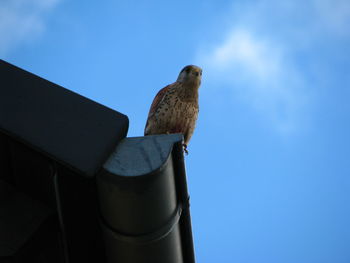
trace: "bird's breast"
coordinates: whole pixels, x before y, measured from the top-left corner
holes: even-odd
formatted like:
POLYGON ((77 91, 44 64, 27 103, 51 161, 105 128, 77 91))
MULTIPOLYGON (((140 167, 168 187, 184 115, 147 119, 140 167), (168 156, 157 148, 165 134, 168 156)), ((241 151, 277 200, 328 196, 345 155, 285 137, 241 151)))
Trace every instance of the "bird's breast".
POLYGON ((198 115, 198 103, 192 102, 187 102, 183 101, 177 96, 173 93, 170 93, 163 101, 157 110, 156 115, 158 125, 162 126, 162 130, 163 129, 170 133, 185 133, 186 130, 188 130, 188 126, 195 125, 196 120, 198 115))

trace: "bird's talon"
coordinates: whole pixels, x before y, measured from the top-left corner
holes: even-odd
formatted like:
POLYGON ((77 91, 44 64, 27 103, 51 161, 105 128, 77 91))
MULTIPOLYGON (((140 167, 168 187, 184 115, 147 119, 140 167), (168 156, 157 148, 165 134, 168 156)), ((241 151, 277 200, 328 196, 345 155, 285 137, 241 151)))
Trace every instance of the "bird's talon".
POLYGON ((186 155, 188 155, 187 145, 185 144, 183 144, 183 149, 186 155))

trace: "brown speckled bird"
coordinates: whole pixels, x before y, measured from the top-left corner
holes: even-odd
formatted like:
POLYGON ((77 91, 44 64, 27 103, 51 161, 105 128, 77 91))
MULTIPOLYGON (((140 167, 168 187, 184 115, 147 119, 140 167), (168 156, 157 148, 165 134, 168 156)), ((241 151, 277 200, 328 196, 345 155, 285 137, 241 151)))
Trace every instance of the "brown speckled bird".
POLYGON ((165 87, 158 92, 153 101, 149 112, 144 134, 147 135, 161 134, 180 133, 184 134, 184 151, 188 154, 187 146, 194 131, 199 110, 198 99, 198 90, 201 83, 202 69, 193 65, 188 65, 182 69, 177 79, 177 81, 165 87))

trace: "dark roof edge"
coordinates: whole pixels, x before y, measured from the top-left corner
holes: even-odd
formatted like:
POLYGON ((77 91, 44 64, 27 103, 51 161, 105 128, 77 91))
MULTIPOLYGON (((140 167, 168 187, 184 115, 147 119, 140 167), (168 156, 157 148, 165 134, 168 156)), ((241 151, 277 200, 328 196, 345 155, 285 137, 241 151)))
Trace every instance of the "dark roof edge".
POLYGON ((174 164, 175 173, 182 176, 176 176, 177 193, 179 198, 182 205, 182 215, 180 219, 180 227, 182 243, 182 247, 184 256, 184 263, 194 263, 195 261, 194 244, 193 239, 191 219, 190 210, 190 197, 188 191, 187 181, 186 176, 186 171, 183 150, 183 142, 182 140, 175 143, 174 144, 172 153, 174 162, 176 162, 175 166, 174 164))
MULTIPOLYGON (((28 71, 20 67, 6 61, 0 58, 0 63, 4 63, 19 70, 24 71, 25 71, 38 78, 53 85, 65 90, 66 92, 74 94, 79 96, 90 101, 92 101, 96 104, 103 107, 108 109, 112 111, 117 111, 99 102, 93 100, 77 92, 64 87, 59 84, 55 83, 40 76, 34 73, 28 71)), ((128 124, 129 126, 129 121, 128 116, 122 113, 118 112, 121 115, 128 119, 128 124)))
POLYGON ((0 88, 1 92, 0 103, 0 132, 58 162, 72 170, 89 177, 94 176, 100 169, 121 139, 126 136, 129 125, 129 120, 127 116, 81 95, 0 59, 0 88))

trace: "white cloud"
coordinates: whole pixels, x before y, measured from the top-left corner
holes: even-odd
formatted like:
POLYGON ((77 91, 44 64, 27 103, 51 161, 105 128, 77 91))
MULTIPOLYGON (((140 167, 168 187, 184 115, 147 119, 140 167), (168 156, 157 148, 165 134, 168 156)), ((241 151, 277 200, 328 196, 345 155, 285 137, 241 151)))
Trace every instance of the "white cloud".
POLYGON ((269 43, 261 39, 257 39, 248 31, 240 29, 236 29, 231 31, 224 42, 214 48, 209 62, 214 64, 218 70, 226 70, 236 66, 236 64, 240 64, 241 67, 253 74, 262 81, 265 81, 269 78, 278 74, 281 64, 279 51, 276 49, 271 52, 269 43))
POLYGON ((2 0, 0 6, 0 54, 1 56, 5 55, 21 43, 31 41, 40 35, 45 29, 45 15, 55 7, 59 0, 2 0))
POLYGON ((300 111, 306 101, 306 97, 303 91, 305 84, 302 76, 295 66, 289 62, 287 57, 283 49, 279 45, 261 37, 255 35, 247 29, 238 28, 232 30, 227 36, 223 42, 212 48, 210 52, 205 55, 200 55, 198 64, 202 65, 208 75, 209 86, 214 86, 214 83, 231 88, 236 96, 238 96, 250 104, 279 131, 283 133, 290 133, 295 131, 297 118, 300 111))
POLYGON ((312 51, 314 44, 321 40, 325 31, 325 25, 329 26, 327 33, 331 35, 348 32, 350 17, 349 1, 338 0, 334 1, 318 0, 308 2, 287 0, 281 1, 263 1, 258 1, 235 5, 230 15, 232 21, 227 32, 222 36, 222 40, 213 44, 199 47, 197 58, 197 63, 203 67, 207 76, 208 87, 215 87, 219 90, 224 87, 231 89, 234 96, 240 98, 255 109, 262 118, 267 121, 272 128, 284 134, 290 134, 300 130, 304 118, 312 101, 310 95, 311 91, 306 69, 298 64, 304 59, 301 55, 312 51), (335 14, 339 12, 340 18, 335 14))

